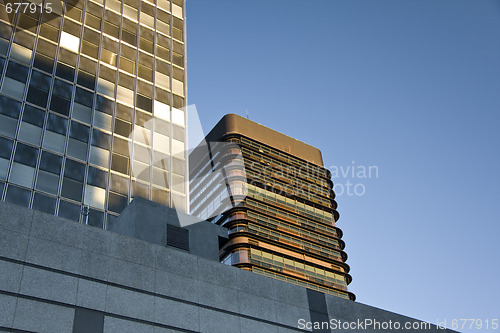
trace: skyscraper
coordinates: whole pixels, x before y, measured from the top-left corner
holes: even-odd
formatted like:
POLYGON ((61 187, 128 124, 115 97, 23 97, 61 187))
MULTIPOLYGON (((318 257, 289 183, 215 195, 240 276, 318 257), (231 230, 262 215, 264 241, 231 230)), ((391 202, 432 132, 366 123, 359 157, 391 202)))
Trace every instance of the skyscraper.
POLYGON ((185 15, 184 0, 71 0, 20 4, 9 0, 0 5, 0 199, 104 228, 107 222, 117 216, 133 197, 140 196, 185 211, 187 206, 186 133, 186 116, 183 108, 186 104, 185 63, 185 15))
POLYGON ((231 114, 223 117, 206 137, 206 145, 202 144, 190 154, 190 180, 191 213, 202 218, 210 218, 212 222, 229 229, 230 237, 228 242, 221 247, 220 256, 222 262, 264 275, 344 298, 354 300, 355 296, 346 289, 351 280, 342 238, 342 232, 335 224, 339 217, 330 173, 323 165, 321 153, 318 149, 237 115, 231 114))

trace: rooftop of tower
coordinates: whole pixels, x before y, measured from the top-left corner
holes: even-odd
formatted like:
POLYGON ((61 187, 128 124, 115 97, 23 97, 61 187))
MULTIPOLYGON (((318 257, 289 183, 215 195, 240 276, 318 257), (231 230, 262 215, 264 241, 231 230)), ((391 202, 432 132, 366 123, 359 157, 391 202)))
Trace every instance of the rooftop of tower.
POLYGON ((226 114, 206 136, 207 141, 216 141, 225 136, 232 134, 240 134, 282 151, 306 161, 324 167, 321 151, 319 149, 260 124, 235 114, 226 114))

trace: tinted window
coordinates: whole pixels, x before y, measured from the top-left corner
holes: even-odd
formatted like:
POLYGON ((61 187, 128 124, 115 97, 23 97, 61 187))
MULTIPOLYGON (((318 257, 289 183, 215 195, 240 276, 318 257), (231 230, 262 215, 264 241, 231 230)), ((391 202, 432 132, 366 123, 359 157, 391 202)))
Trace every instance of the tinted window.
POLYGON ((93 129, 92 140, 92 145, 100 147, 104 149, 110 150, 110 145, 111 139, 110 135, 107 134, 103 132, 93 129))
POLYGON ((7 192, 6 196, 5 201, 13 203, 27 207, 29 206, 30 196, 30 191, 12 185, 8 185, 7 192))
POLYGON ((36 163, 38 155, 38 149, 35 148, 21 143, 18 143, 16 149, 14 161, 33 167, 37 164, 36 163))
POLYGON ((103 223, 104 213, 96 210, 91 209, 89 210, 88 221, 88 225, 91 225, 96 227, 103 228, 103 223))
POLYGON ((20 111, 21 107, 21 103, 2 95, 0 97, 0 113, 14 118, 18 118, 19 116, 20 111))
POLYGON ((55 210, 56 198, 40 194, 41 193, 35 193, 33 204, 33 209, 41 211, 46 213, 53 214, 55 210))
POLYGON ((68 120, 52 113, 49 113, 47 124, 47 129, 54 132, 58 133, 62 135, 65 135, 67 130, 67 126, 68 120))
POLYGON ((47 104, 48 94, 48 93, 36 87, 30 85, 27 96, 27 101, 38 106, 45 108, 47 104))
POLYGON ((50 87, 51 81, 51 77, 38 71, 34 70, 33 69, 32 74, 30 80, 30 85, 35 86, 40 89, 44 91, 48 91, 50 87))
POLYGON ((101 170, 97 168, 90 166, 89 166, 87 182, 89 184, 103 188, 105 188, 107 183, 107 172, 101 170))
POLYGON ((40 169, 46 171, 56 174, 60 173, 62 161, 62 157, 59 156, 43 150, 40 165, 40 169))
POLYGON ((57 95, 52 95, 52 97, 50 105, 50 110, 51 110, 58 113, 62 115, 68 116, 69 114, 70 104, 70 100, 68 99, 63 98, 57 95))
POLYGON ((55 94, 67 99, 71 99, 71 97, 73 89, 73 85, 70 84, 58 79, 56 79, 54 83, 53 92, 55 94))
POLYGON ((75 72, 74 68, 58 62, 57 64, 56 71, 56 75, 69 81, 73 81, 75 73, 75 72))
POLYGON ((76 139, 80 141, 87 142, 89 141, 89 137, 90 129, 89 127, 76 122, 72 121, 70 127, 70 137, 76 139))
POLYGON ((66 161, 64 176, 78 181, 83 182, 84 176, 84 164, 79 163, 75 161, 68 159, 66 161))
POLYGON ((45 111, 42 110, 32 106, 26 105, 23 114, 23 121, 37 126, 42 127, 45 115, 45 111))
POLYGON ((75 102, 84 105, 88 107, 92 107, 93 103, 93 95, 92 93, 87 91, 84 89, 77 87, 76 89, 75 102))
POLYGON ((4 158, 9 159, 11 154, 13 145, 13 141, 2 137, 0 137, 0 157, 4 158))
POLYGON ((61 200, 59 206, 59 212, 58 216, 76 221, 79 221, 80 213, 80 205, 75 204, 67 201, 61 200))
POLYGON ((27 77, 28 73, 28 68, 26 67, 10 61, 7 68, 7 73, 5 74, 9 77, 22 82, 26 82, 27 77))

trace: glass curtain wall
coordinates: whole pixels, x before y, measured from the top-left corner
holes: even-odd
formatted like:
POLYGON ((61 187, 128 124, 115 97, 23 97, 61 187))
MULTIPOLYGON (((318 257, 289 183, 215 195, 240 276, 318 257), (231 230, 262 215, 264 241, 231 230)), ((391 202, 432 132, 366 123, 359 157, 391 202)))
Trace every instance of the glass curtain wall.
POLYGON ((186 210, 186 115, 182 108, 186 105, 185 70, 185 10, 183 0, 156 0, 147 1, 125 0, 70 0, 63 2, 53 2, 50 11, 43 1, 35 11, 14 10, 10 1, 0 4, 0 199, 102 228, 121 212, 136 195, 141 197, 186 210))

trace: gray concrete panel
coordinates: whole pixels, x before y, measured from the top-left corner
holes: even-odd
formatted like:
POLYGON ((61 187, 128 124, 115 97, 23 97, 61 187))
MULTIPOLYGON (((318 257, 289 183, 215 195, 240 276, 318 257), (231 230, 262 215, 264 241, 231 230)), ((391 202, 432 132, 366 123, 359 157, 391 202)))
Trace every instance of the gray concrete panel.
POLYGON ((114 258, 110 258, 109 261, 107 281, 147 291, 154 292, 155 286, 155 270, 152 268, 114 258))
POLYGON ((300 319, 307 321, 311 321, 310 313, 309 309, 301 307, 297 307, 286 303, 276 302, 276 322, 285 325, 293 327, 298 327, 298 323, 300 319))
POLYGON ((275 301, 271 300, 271 299, 253 295, 239 290, 238 294, 239 312, 242 314, 266 320, 276 322, 276 314, 275 301))
POLYGON ((273 293, 274 291, 273 299, 280 302, 290 304, 295 306, 304 308, 309 309, 309 305, 307 295, 307 289, 290 283, 274 279, 272 279, 273 287, 273 293))
POLYGON ((26 266, 23 272, 21 281, 20 292, 22 294, 65 303, 74 305, 76 302, 76 296, 78 280, 73 277, 41 269, 26 266))
POLYGON ((246 318, 240 318, 240 333, 257 333, 255 332, 264 333, 276 333, 278 332, 278 328, 277 326, 262 322, 246 318))
POLYGON ((269 277, 264 276, 240 269, 236 272, 238 272, 238 280, 239 285, 238 289, 257 296, 273 299, 275 294, 273 290, 273 279, 269 277))
POLYGON ((202 308, 200 310, 200 332, 207 333, 219 333, 223 332, 238 333, 240 332, 240 317, 202 308))
POLYGON ((30 236, 34 237, 73 247, 77 247, 78 243, 79 233, 86 231, 78 227, 87 227, 76 222, 44 213, 39 211, 34 211, 33 216, 33 221, 30 236))
POLYGON ((13 231, 24 234, 29 234, 30 232, 32 219, 34 211, 30 209, 25 209, 17 205, 10 203, 0 201, 0 229, 13 231))
POLYGON ((16 307, 17 299, 14 297, 6 295, 0 294, 0 326, 8 327, 12 327, 12 324, 14 320, 15 311, 16 307))
POLYGON ((110 233, 106 231, 99 228, 80 224, 75 222, 74 225, 79 228, 85 228, 83 231, 79 229, 77 233, 78 237, 77 243, 75 246, 82 249, 87 251, 94 252, 104 255, 110 255, 110 233))
POLYGON ((239 273, 241 270, 235 267, 230 266, 222 264, 214 263, 213 261, 202 258, 198 258, 198 276, 200 280, 214 284, 220 285, 229 288, 237 289, 241 287, 239 281, 240 276, 239 273))
POLYGON ((156 258, 156 268, 168 272, 173 272, 173 273, 193 278, 198 278, 198 257, 195 256, 184 251, 171 248, 165 248, 158 251, 156 258))
POLYGON ((28 235, 9 230, 4 229, 0 231, 0 256, 17 260, 25 260, 28 243, 29 239, 28 235))
POLYGON ((154 333, 154 329, 152 325, 149 325, 132 321, 116 318, 108 316, 105 316, 104 321, 104 326, 103 333, 116 333, 118 332, 123 333, 154 333))
POLYGON ((163 271, 157 270, 155 272, 155 293, 181 299, 186 301, 197 302, 199 301, 199 289, 198 280, 175 274, 163 271))
POLYGON ((82 260, 81 258, 84 254, 82 251, 76 248, 64 245, 51 241, 33 237, 30 237, 26 256, 26 261, 32 263, 40 265, 70 272, 75 272, 79 270, 79 265, 82 260))
POLYGON ((0 290, 16 293, 19 291, 20 283, 23 269, 22 265, 0 260, 0 290))
POLYGON ((95 282, 84 279, 78 279, 76 306, 84 307, 101 311, 105 311, 106 293, 107 285, 102 283, 95 282))
POLYGON ((150 321, 154 320, 154 312, 155 300, 154 296, 137 292, 111 286, 108 286, 106 293, 106 312, 112 313, 139 319, 150 321))
POLYGON ((195 331, 199 331, 199 311, 200 311, 199 307, 159 297, 155 298, 154 318, 155 322, 175 327, 187 329, 195 331))
POLYGON ((65 307, 37 301, 19 298, 17 304, 13 325, 13 328, 42 333, 67 332, 71 332, 74 318, 74 309, 69 307, 65 307))
POLYGON ((222 286, 209 283, 201 281, 199 281, 199 286, 200 304, 201 304, 238 313, 239 309, 238 292, 236 289, 228 288, 222 286))
POLYGON ((85 251, 77 249, 76 251, 82 254, 77 258, 77 265, 74 271, 74 273, 93 278, 105 281, 107 279, 111 258, 105 255, 100 254, 96 252, 85 251))
POLYGON ((156 253, 158 248, 152 244, 136 239, 129 238, 118 234, 111 233, 107 236, 110 240, 110 254, 111 256, 122 260, 131 262, 153 268, 155 267, 155 261, 156 253))

